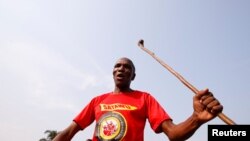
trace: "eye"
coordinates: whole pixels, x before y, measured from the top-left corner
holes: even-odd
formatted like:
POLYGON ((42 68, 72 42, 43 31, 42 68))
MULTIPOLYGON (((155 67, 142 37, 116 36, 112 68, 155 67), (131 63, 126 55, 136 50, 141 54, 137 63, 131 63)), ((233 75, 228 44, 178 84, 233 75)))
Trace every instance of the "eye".
POLYGON ((121 66, 121 64, 117 64, 113 67, 116 68, 117 68, 121 66))
POLYGON ((124 67, 131 70, 132 69, 131 65, 127 64, 125 64, 124 67))

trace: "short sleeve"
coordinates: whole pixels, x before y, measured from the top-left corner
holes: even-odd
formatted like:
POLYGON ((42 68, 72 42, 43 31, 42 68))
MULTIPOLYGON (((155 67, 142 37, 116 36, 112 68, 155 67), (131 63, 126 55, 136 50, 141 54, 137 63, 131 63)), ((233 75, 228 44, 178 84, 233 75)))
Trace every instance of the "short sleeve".
POLYGON ((161 123, 165 120, 169 120, 170 119, 171 121, 171 117, 167 114, 163 108, 156 100, 156 99, 149 94, 148 95, 146 99, 147 107, 147 112, 148 120, 152 129, 157 133, 161 133, 162 131, 161 126, 160 128, 161 123))
POLYGON ((95 119, 95 110, 94 112, 95 106, 95 99, 92 99, 90 103, 72 120, 77 124, 83 129, 84 129, 92 123, 95 119))

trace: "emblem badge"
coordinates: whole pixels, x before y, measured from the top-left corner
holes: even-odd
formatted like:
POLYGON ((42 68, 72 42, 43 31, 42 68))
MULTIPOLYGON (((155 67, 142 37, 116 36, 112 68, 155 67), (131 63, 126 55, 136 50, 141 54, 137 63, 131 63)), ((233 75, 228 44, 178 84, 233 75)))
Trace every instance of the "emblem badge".
POLYGON ((116 112, 111 111, 113 112, 108 112, 103 115, 102 116, 98 121, 96 125, 96 136, 100 139, 98 140, 105 141, 119 141, 125 136, 127 129, 127 125, 126 121, 123 116, 120 113, 116 112))

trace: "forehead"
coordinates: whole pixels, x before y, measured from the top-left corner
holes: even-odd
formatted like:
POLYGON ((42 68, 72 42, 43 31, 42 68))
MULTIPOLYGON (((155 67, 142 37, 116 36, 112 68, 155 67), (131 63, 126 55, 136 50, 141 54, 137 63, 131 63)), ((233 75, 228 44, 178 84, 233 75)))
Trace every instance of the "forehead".
POLYGON ((115 64, 127 64, 133 66, 133 62, 129 59, 127 58, 121 58, 117 60, 115 64))
POLYGON ((125 57, 123 58, 118 59, 114 67, 118 65, 122 65, 131 66, 135 72, 135 67, 132 61, 128 58, 125 57))

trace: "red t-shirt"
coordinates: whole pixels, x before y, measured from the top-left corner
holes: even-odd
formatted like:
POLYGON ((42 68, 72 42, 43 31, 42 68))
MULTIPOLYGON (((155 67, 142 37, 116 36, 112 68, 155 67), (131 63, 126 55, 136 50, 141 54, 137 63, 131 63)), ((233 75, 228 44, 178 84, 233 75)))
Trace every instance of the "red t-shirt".
POLYGON ((139 141, 143 141, 144 135, 144 129, 147 118, 152 129, 157 133, 162 132, 160 126, 160 125, 164 120, 171 119, 158 102, 148 93, 136 90, 135 91, 126 93, 113 94, 112 92, 101 95, 94 98, 91 101, 73 120, 83 129, 90 125, 95 119, 96 123, 96 127, 95 132, 93 137, 93 141, 102 140, 139 141))

